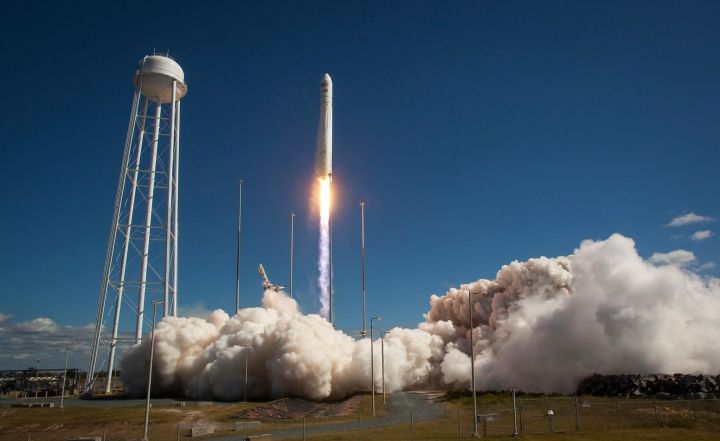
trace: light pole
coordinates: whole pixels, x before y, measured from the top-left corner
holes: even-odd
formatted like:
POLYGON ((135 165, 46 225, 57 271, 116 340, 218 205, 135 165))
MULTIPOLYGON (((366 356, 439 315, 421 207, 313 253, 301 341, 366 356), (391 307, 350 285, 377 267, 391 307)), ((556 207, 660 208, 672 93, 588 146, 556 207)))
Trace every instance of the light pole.
POLYGON ((385 364, 384 361, 384 347, 385 335, 386 335, 390 332, 389 330, 384 332, 381 341, 381 358, 382 380, 382 385, 383 403, 385 406, 386 402, 385 378, 384 369, 385 364))
POLYGON ((35 392, 35 398, 39 397, 38 396, 38 390, 40 379, 39 369, 40 359, 36 359, 36 373, 35 392))
POLYGON ((246 344, 242 345, 241 346, 245 348, 245 357, 244 386, 244 402, 247 402, 247 398, 248 376, 248 363, 249 353, 251 345, 246 344))
POLYGON ((382 320, 382 317, 378 316, 370 318, 370 335, 371 357, 371 379, 372 411, 372 415, 375 416, 375 392, 374 371, 374 358, 373 335, 373 321, 378 320, 382 320))
POLYGON ((511 392, 512 390, 513 408, 513 414, 514 430, 512 435, 513 437, 517 437, 519 436, 518 429, 517 412, 516 401, 516 393, 517 389, 512 387, 511 392))
POLYGON ((470 345, 471 373, 471 380, 473 404, 473 437, 479 437, 477 426, 477 412, 476 391, 474 367, 474 351, 473 328, 473 311, 474 309, 472 300, 475 293, 468 290, 469 315, 470 329, 470 335, 469 339, 470 345))
POLYGON ((152 373, 154 350, 155 333, 156 311, 156 306, 165 303, 162 301, 152 301, 153 309, 153 319, 152 323, 150 356, 148 368, 148 374, 147 389, 145 411, 144 430, 143 441, 148 441, 148 431, 149 419, 150 403, 151 389, 152 373))
POLYGON ((61 391, 61 398, 59 407, 62 408, 64 407, 64 399, 65 387, 67 370, 69 351, 69 343, 66 347, 66 352, 64 370, 61 391))

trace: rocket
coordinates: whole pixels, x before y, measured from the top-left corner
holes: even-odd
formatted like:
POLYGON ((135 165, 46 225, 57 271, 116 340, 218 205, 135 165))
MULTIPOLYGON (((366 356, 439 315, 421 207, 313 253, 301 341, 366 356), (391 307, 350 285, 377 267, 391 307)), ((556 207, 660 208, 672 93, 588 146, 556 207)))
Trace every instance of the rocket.
POLYGON ((332 81, 330 75, 326 73, 322 79, 320 89, 320 113, 317 138, 316 171, 317 178, 322 179, 332 179, 332 81))

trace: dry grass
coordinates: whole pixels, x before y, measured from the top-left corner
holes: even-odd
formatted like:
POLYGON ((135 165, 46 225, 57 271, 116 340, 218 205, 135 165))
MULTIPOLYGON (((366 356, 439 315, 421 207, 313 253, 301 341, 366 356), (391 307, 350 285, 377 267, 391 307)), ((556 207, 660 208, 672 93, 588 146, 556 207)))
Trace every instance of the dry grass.
MULTIPOLYGON (((639 403, 633 408, 628 404, 623 414, 623 404, 617 406, 624 419, 620 419, 621 428, 617 430, 617 420, 614 414, 615 404, 605 399, 595 398, 590 408, 581 409, 581 431, 575 431, 574 402, 572 418, 568 421, 561 416, 553 428, 556 432, 548 433, 547 420, 543 419, 525 427, 526 431, 521 436, 524 440, 539 441, 614 441, 637 440, 666 441, 692 440, 707 441, 720 439, 720 402, 691 403, 687 402, 659 403, 658 423, 655 423, 653 402, 649 400, 639 403), (633 412, 644 410, 638 416, 633 412), (612 410, 612 415, 607 414, 608 409, 612 410), (704 405, 706 410, 697 410, 704 405), (692 411, 693 404, 697 408, 692 411)), ((471 400, 463 398, 444 402, 447 409, 446 417, 438 420, 413 424, 412 432, 409 424, 397 425, 389 428, 319 435, 308 437, 309 441, 347 441, 370 440, 395 441, 420 440, 452 441, 473 439, 471 423, 471 400)), ((496 414, 493 421, 487 422, 487 435, 494 440, 515 440, 511 435, 513 430, 512 414, 503 410, 512 408, 511 399, 502 395, 488 395, 483 398, 486 414, 496 414)), ((534 413, 542 400, 543 412, 548 402, 544 399, 536 402, 526 400, 523 404, 528 413, 534 413)), ((481 438, 484 434, 482 422, 478 428, 481 438)), ((483 403, 478 407, 482 411, 483 403)))
MULTIPOLYGON (((56 408, 6 409, 0 410, 0 441, 26 439, 29 432, 33 440, 63 441, 75 436, 101 436, 106 432, 108 440, 142 439, 144 420, 144 406, 137 407, 71 407, 63 409, 56 408)), ((175 440, 177 425, 201 425, 219 422, 227 422, 231 415, 247 407, 244 403, 225 406, 199 407, 156 407, 151 409, 150 415, 149 436, 154 440, 175 440)))
MULTIPOLYGON (((545 413, 548 403, 547 398, 523 396, 519 401, 523 409, 524 440, 564 440, 617 441, 629 439, 656 440, 720 440, 720 401, 693 402, 671 401, 653 403, 651 399, 617 403, 617 413, 614 399, 585 397, 578 400, 588 402, 591 407, 580 408, 580 432, 575 431, 574 401, 565 399, 552 398, 549 405, 556 413, 553 422, 554 433, 549 433, 545 413)), ((72 407, 66 408, 0 409, 0 441, 26 440, 29 432, 33 441, 63 441, 75 436, 101 436, 106 432, 108 441, 141 439, 143 430, 144 408, 140 405, 136 407, 72 407)), ((446 415, 438 420, 413 424, 412 432, 409 424, 401 424, 386 428, 308 436, 308 440, 321 441, 380 440, 385 441, 416 440, 459 440, 471 439, 471 400, 467 397, 455 397, 438 404, 446 408, 446 415)), ((190 426, 211 425, 215 427, 215 435, 240 435, 233 430, 239 412, 265 403, 238 403, 199 407, 155 407, 151 409, 149 438, 155 441, 175 441, 178 424, 183 426, 182 435, 187 434, 190 426)), ((479 432, 498 440, 511 439, 512 427, 511 398, 505 394, 487 394, 480 397, 479 410, 493 416, 485 425, 479 424, 479 432)), ((307 419, 307 427, 370 419, 371 397, 365 394, 353 414, 339 417, 316 417, 307 419)), ((259 427, 249 427, 248 434, 270 433, 275 430, 302 427, 302 419, 278 420, 264 419, 259 427)), ((381 400, 377 400, 377 414, 382 415, 386 412, 381 400)))
MULTIPOLYGON (((33 408, 10 408, 0 409, 0 441, 26 440, 29 433, 32 440, 47 441, 63 441, 76 436, 101 436, 105 433, 107 441, 124 440, 138 440, 142 438, 144 423, 144 405, 129 407, 99 407, 33 408)), ((234 430, 235 422, 239 421, 238 414, 245 410, 267 403, 249 403, 221 404, 205 407, 154 406, 150 411, 149 438, 155 441, 175 441, 179 424, 183 435, 189 434, 190 427, 194 426, 211 425, 215 427, 215 435, 226 435, 237 434, 234 430)), ((324 416, 308 418, 307 427, 344 422, 369 418, 371 403, 370 396, 365 394, 360 399, 357 409, 350 415, 331 417, 324 416)), ((261 427, 250 427, 248 433, 267 433, 274 430, 298 428, 302 428, 302 419, 261 419, 261 427)), ((378 415, 382 415, 385 411, 378 405, 378 415)))

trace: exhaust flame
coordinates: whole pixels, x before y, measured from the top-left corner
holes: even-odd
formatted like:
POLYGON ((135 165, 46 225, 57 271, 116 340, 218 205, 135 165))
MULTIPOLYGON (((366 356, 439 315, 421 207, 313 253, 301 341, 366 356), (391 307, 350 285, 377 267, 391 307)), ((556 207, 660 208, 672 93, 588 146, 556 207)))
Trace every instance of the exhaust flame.
POLYGON ((319 186, 320 216, 320 227, 319 248, 318 267, 319 273, 318 280, 318 284, 320 292, 320 315, 328 320, 330 312, 330 229, 331 195, 331 181, 329 177, 318 178, 319 186))

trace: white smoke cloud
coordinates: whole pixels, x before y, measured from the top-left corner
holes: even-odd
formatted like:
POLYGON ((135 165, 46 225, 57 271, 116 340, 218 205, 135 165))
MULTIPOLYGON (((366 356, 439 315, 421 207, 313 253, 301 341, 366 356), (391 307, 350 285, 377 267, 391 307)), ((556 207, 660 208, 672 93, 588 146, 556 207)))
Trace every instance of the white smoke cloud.
POLYGON ((681 266, 694 262, 696 259, 695 255, 690 251, 680 249, 665 253, 654 253, 649 259, 651 263, 658 264, 681 266))
MULTIPOLYGON (((639 257, 631 239, 616 234, 604 241, 586 241, 568 258, 569 274, 561 275, 563 271, 544 271, 539 275, 530 274, 529 289, 512 305, 514 310, 500 320, 500 325, 483 332, 489 342, 475 344, 481 366, 478 370, 479 385, 486 388, 519 387, 526 390, 572 392, 579 380, 591 373, 716 372, 720 369, 720 345, 716 337, 720 328, 720 279, 703 280, 693 273, 674 266, 655 266, 639 257), (569 289, 561 283, 568 275, 573 279, 569 289)), ((527 275, 527 264, 522 264, 516 274, 527 275)), ((566 268, 562 260, 550 259, 556 264, 566 268)), ((500 270, 499 276, 509 268, 500 270)))
MULTIPOLYGON (((469 316, 468 291, 473 292, 473 328, 476 380, 480 389, 502 389, 513 386, 527 391, 572 393, 579 380, 593 373, 649 373, 658 372, 717 373, 720 363, 720 278, 702 278, 686 268, 670 265, 655 265, 639 256, 632 240, 617 234, 603 241, 584 241, 572 256, 513 262, 501 268, 494 280, 481 279, 430 298, 430 309, 417 329, 392 328, 385 338, 385 363, 386 385, 389 391, 427 387, 467 387, 470 379, 469 316)), ((314 399, 338 398, 370 388, 370 340, 356 340, 335 329, 318 314, 302 315, 294 300, 270 289, 264 295, 262 307, 244 309, 232 317, 217 309, 208 319, 165 317, 156 330, 155 390, 199 398, 240 400, 244 389, 244 362, 248 361, 248 397, 261 397, 294 395, 314 399)), ((148 340, 130 350, 122 362, 122 376, 131 393, 143 393, 149 345, 148 340)), ((375 384, 380 386, 380 340, 373 342, 375 353, 375 384)))
POLYGON ((692 212, 687 214, 675 217, 669 223, 664 226, 669 227, 679 227, 693 224, 710 222, 714 220, 714 218, 707 216, 699 215, 692 212))
POLYGON ((691 239, 695 241, 702 241, 714 236, 714 232, 710 230, 701 230, 696 232, 691 235, 691 239))
MULTIPOLYGON (((340 398, 353 391, 370 389, 370 350, 369 339, 358 341, 335 329, 321 316, 314 314, 304 315, 300 313, 294 300, 279 292, 266 290, 261 307, 243 309, 232 318, 219 309, 213 312, 209 320, 194 318, 164 318, 156 330, 154 385, 157 391, 171 392, 193 397, 232 400, 242 399, 244 392, 245 356, 248 364, 248 397, 295 395, 313 399, 340 398)), ((388 390, 398 390, 409 384, 425 384, 432 369, 431 359, 443 357, 443 341, 423 331, 395 328, 386 337, 385 351, 386 363, 386 386, 388 390)), ((131 393, 140 394, 145 387, 149 342, 148 338, 134 349, 121 361, 122 377, 131 393)), ((380 342, 375 340, 376 383, 380 384, 380 342)))

